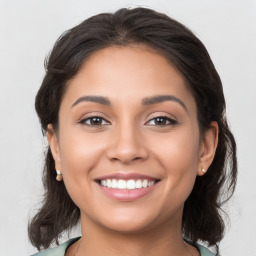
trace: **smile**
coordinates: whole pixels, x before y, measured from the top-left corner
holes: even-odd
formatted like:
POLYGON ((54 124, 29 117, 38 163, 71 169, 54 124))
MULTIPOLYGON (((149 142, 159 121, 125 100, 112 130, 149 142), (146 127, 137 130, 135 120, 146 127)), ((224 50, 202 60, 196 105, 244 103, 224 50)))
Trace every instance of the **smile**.
POLYGON ((113 199, 120 201, 133 201, 145 196, 149 194, 156 188, 158 183, 161 180, 155 177, 154 177, 136 173, 120 172, 100 177, 94 180, 97 182, 100 189, 105 195, 113 199))
POLYGON ((122 190, 129 190, 140 189, 149 187, 153 186, 156 182, 156 180, 151 181, 147 179, 136 179, 138 180, 132 179, 127 180, 121 179, 105 179, 100 181, 100 185, 105 187, 110 188, 122 190))

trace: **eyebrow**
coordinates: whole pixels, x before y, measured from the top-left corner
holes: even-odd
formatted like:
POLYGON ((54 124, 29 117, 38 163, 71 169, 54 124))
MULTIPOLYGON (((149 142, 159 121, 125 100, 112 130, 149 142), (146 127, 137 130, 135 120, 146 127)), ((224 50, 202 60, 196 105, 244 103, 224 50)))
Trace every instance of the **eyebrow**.
MULTIPOLYGON (((179 104, 187 111, 187 108, 184 102, 180 99, 172 95, 155 95, 157 96, 147 97, 142 99, 142 105, 151 105, 167 101, 173 101, 178 103, 179 104)), ((79 98, 72 104, 72 108, 73 107, 78 104, 85 101, 86 102, 95 102, 103 105, 107 105, 110 106, 111 104, 110 100, 106 97, 100 96, 84 96, 79 98)))
POLYGON ((111 105, 110 101, 107 97, 97 96, 84 96, 79 98, 72 104, 72 108, 73 107, 81 102, 89 102, 87 101, 91 102, 94 102, 99 103, 103 105, 111 105))
POLYGON ((187 108, 184 102, 180 99, 172 95, 158 95, 156 96, 148 97, 143 99, 142 102, 143 105, 149 105, 163 102, 168 101, 172 101, 176 102, 182 106, 185 110, 187 113, 187 108))

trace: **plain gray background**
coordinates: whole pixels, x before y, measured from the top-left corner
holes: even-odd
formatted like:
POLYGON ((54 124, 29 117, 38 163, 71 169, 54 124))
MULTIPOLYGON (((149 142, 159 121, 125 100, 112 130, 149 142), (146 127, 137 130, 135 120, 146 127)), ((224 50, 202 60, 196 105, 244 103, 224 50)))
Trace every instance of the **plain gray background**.
MULTIPOLYGON (((0 255, 28 255, 36 251, 30 244, 27 237, 27 222, 37 208, 42 197, 41 171, 42 167, 43 151, 47 144, 41 133, 37 117, 34 110, 34 98, 44 75, 43 61, 45 57, 60 34, 90 16, 102 12, 112 12, 122 7, 146 6, 164 12, 186 25, 202 40, 209 52, 222 79, 227 103, 227 112, 229 123, 237 141, 238 149, 239 172, 237 189, 233 198, 226 209, 231 216, 231 225, 227 230, 225 237, 221 244, 221 255, 230 256, 246 255, 251 256, 256 256, 256 157, 256 102, 255 98, 256 92, 256 1, 244 0, 189 0, 168 0, 134 1, 122 0, 95 1, 39 0, 0 0, 0 200, 1 204, 0 217, 0 255)), ((78 229, 73 235, 80 234, 78 229)))

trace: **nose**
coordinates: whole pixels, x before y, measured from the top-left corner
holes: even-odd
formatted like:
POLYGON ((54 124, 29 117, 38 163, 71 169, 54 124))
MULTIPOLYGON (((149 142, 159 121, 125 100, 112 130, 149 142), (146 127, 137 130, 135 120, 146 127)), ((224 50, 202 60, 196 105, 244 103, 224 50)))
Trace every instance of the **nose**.
POLYGON ((122 163, 123 164, 130 164, 134 162, 135 161, 142 161, 148 158, 148 151, 146 147, 146 142, 142 137, 138 129, 135 128, 137 127, 126 126, 120 127, 114 131, 113 132, 113 138, 111 138, 107 152, 107 157, 112 161, 118 161, 122 163))

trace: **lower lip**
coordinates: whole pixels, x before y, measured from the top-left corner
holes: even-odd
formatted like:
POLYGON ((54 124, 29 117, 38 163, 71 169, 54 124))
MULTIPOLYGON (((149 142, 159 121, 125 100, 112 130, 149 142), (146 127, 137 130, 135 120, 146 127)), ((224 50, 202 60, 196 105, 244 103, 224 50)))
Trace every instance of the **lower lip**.
POLYGON ((132 201, 140 198, 147 195, 148 194, 153 190, 155 189, 157 183, 155 183, 155 184, 151 186, 146 188, 136 189, 130 189, 132 190, 126 189, 119 189, 109 188, 99 185, 100 189, 108 196, 114 199, 121 201, 132 201))

